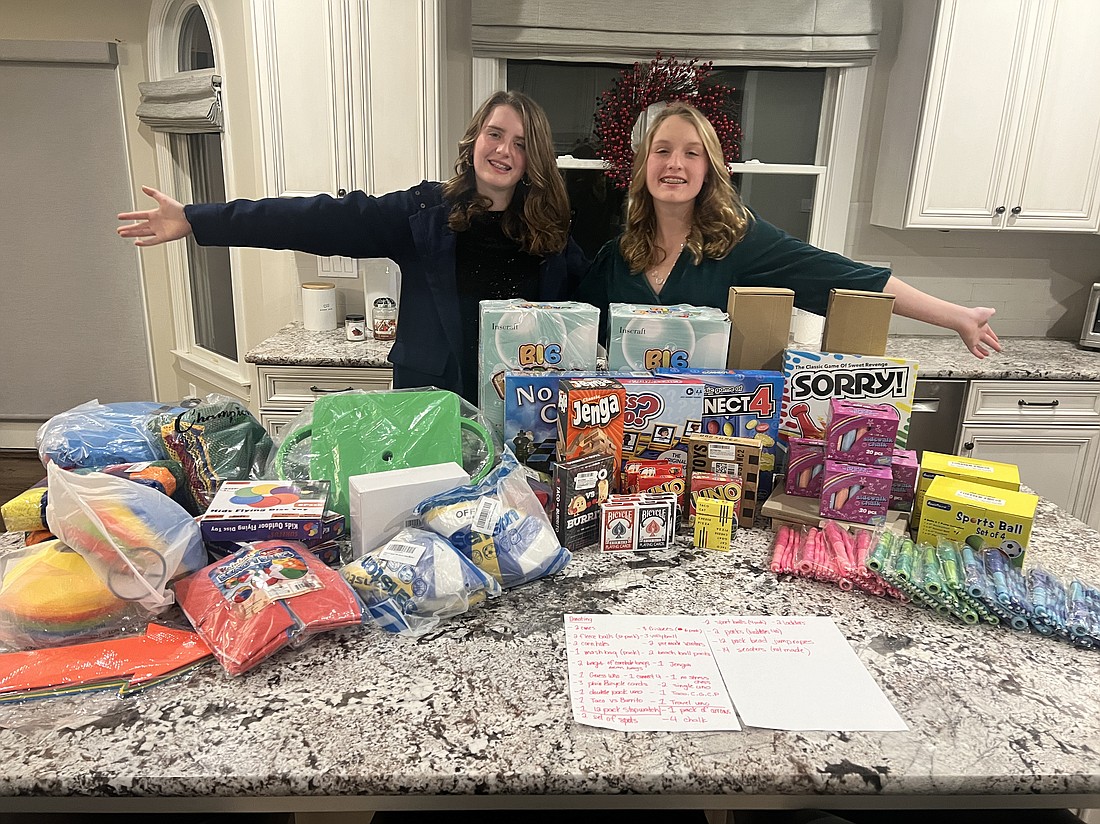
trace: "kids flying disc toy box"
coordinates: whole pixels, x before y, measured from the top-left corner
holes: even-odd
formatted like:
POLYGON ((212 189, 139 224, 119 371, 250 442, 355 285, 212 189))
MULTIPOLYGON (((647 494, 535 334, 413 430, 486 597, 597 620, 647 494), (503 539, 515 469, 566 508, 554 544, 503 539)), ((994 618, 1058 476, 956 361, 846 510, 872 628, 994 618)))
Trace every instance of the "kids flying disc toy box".
POLYGON ((229 541, 247 542, 273 540, 294 540, 310 546, 323 539, 323 521, 329 494, 329 481, 246 480, 223 482, 199 522, 204 541, 215 543, 229 541))

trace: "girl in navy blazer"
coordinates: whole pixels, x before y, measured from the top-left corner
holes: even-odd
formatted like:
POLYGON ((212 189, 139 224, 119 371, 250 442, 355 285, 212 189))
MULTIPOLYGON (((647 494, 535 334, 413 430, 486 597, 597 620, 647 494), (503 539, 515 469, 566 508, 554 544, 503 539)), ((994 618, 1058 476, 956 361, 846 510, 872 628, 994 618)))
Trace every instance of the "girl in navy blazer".
POLYGON ((119 236, 135 239, 136 246, 149 246, 193 235, 200 245, 254 247, 295 250, 318 255, 392 259, 401 269, 400 320, 389 358, 394 367, 394 387, 435 386, 457 392, 473 403, 477 402, 478 303, 484 299, 564 300, 570 297, 589 264, 578 246, 569 239, 569 206, 562 178, 556 167, 551 130, 543 109, 528 96, 515 92, 498 92, 486 100, 475 114, 459 144, 455 176, 445 183, 425 181, 410 189, 376 197, 357 191, 338 199, 325 195, 185 206, 149 186, 142 189, 159 204, 154 210, 118 214, 119 220, 136 221, 118 228, 119 236))

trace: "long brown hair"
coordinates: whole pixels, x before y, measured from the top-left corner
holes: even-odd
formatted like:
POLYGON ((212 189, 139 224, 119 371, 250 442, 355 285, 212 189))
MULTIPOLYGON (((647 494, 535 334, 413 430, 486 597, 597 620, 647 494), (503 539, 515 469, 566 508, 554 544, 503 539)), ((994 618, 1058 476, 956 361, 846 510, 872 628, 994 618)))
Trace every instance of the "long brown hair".
POLYGON ((475 113, 459 143, 454 176, 443 185, 443 195, 452 205, 447 224, 455 232, 468 230, 472 218, 487 211, 492 201, 477 192, 472 152, 478 137, 495 108, 501 105, 511 106, 523 122, 527 165, 524 179, 517 186, 502 218, 502 228, 507 236, 518 243, 525 252, 541 256, 560 252, 565 248, 568 237, 570 214, 565 186, 557 168, 550 124, 540 104, 520 92, 499 91, 488 98, 475 113))
POLYGON ((631 272, 642 272, 661 262, 663 254, 657 244, 657 227, 653 199, 647 188, 647 162, 655 134, 660 125, 670 117, 682 117, 695 127, 708 157, 709 168, 704 182, 694 204, 691 229, 685 245, 697 265, 705 257, 721 260, 748 232, 751 216, 731 182, 719 139, 710 121, 693 106, 682 102, 673 102, 655 115, 634 158, 625 229, 620 241, 620 250, 631 272))

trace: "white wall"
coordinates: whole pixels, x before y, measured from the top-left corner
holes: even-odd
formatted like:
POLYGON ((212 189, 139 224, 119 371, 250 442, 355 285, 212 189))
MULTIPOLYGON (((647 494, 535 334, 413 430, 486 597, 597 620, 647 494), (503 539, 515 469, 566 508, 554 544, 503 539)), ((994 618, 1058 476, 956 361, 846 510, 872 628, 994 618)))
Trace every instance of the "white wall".
MULTIPOLYGON (((860 163, 854 189, 852 217, 849 227, 847 254, 863 261, 890 261, 896 275, 915 286, 943 298, 968 305, 987 305, 998 309, 993 325, 1000 336, 1041 336, 1077 339, 1080 330, 1088 288, 1100 278, 1100 236, 1053 233, 914 230, 885 229, 870 225, 870 210, 889 72, 895 57, 902 16, 902 0, 884 0, 880 51, 875 60, 861 139, 860 163)), ((950 334, 944 330, 895 316, 891 329, 895 333, 950 334)))

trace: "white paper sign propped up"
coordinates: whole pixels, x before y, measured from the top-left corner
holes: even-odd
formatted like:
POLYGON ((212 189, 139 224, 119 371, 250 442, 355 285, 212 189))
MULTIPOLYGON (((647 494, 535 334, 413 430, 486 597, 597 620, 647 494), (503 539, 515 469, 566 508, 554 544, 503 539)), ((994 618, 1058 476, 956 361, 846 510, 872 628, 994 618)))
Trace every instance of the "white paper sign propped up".
POLYGON ((812 616, 712 616, 704 619, 713 652, 740 719, 748 726, 790 730, 908 730, 906 726, 831 618, 812 616))

